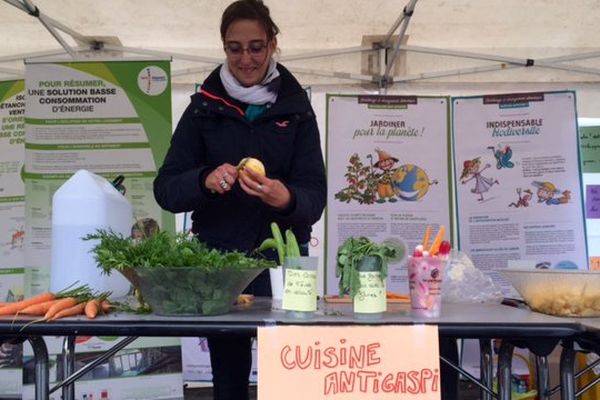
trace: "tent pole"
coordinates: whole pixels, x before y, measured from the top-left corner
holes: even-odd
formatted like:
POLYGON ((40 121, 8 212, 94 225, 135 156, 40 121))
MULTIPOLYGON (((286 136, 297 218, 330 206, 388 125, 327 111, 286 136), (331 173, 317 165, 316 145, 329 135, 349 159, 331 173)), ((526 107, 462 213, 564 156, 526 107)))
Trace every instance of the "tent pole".
POLYGON ((45 20, 55 28, 71 36, 74 40, 90 45, 89 40, 82 35, 75 31, 69 28, 60 22, 48 16, 44 15, 45 20))
POLYGON ((403 13, 405 17, 402 22, 400 29, 399 36, 395 45, 391 58, 389 58, 386 67, 384 75, 382 77, 382 85, 389 85, 390 72, 398 56, 399 52, 400 46, 404 38, 408 25, 413 14, 414 10, 417 0, 411 0, 404 8, 403 13))
POLYGON ((48 56, 61 55, 65 53, 64 50, 60 49, 62 50, 44 51, 16 54, 16 55, 0 57, 0 63, 5 62, 17 61, 22 60, 29 58, 36 57, 44 57, 48 56))
POLYGON ((600 69, 576 66, 556 64, 557 63, 548 63, 543 60, 536 60, 534 65, 543 68, 562 70, 572 72, 582 73, 587 74, 600 75, 600 69))
POLYGON ((28 10, 20 1, 16 0, 3 0, 7 3, 25 12, 28 12, 28 10))
POLYGON ((405 13, 404 10, 392 26, 386 35, 383 41, 382 42, 384 45, 389 46, 390 44, 391 38, 393 34, 400 25, 404 19, 405 17, 405 13))
POLYGON ((59 43, 72 58, 76 57, 75 51, 68 45, 60 35, 54 28, 54 27, 49 24, 41 14, 37 17, 42 24, 49 32, 59 43))
POLYGON ((494 65, 465 68, 442 71, 430 72, 393 77, 394 83, 418 80, 438 78, 443 77, 464 75, 476 73, 495 71, 522 67, 504 64, 496 64, 494 65))
POLYGON ((291 61, 303 60, 313 58, 325 57, 332 56, 355 53, 360 52, 373 51, 373 47, 369 46, 357 46, 359 47, 354 47, 339 49, 318 51, 314 52, 303 53, 280 57, 280 60, 288 62, 291 61))
MULTIPOLYGON (((380 77, 384 76, 387 57, 387 49, 385 46, 381 46, 379 50, 379 64, 378 62, 379 69, 379 77, 380 77)), ((380 79, 379 82, 379 94, 382 95, 386 95, 387 93, 387 85, 382 85, 382 81, 380 79)))
POLYGON ((291 72, 310 75, 326 77, 332 77, 342 79, 354 80, 366 82, 373 82, 373 76, 369 75, 365 75, 348 73, 343 72, 323 71, 301 68, 292 67, 288 66, 288 68, 291 72))
MULTIPOLYGON (((560 62, 565 61, 586 59, 600 57, 600 52, 598 51, 555 57, 532 60, 517 58, 470 52, 440 49, 431 48, 416 46, 401 45, 400 49, 407 51, 411 51, 430 54, 492 61, 496 61, 505 64, 509 64, 522 67, 527 67, 534 66, 551 69, 555 69, 595 75, 600 74, 600 69, 558 64, 560 62)), ((456 71, 463 71, 462 68, 456 71)), ((506 69, 504 67, 498 69, 506 69)))
POLYGON ((153 50, 138 48, 118 46, 105 44, 103 48, 105 50, 119 51, 139 54, 159 56, 160 57, 173 58, 206 63, 217 64, 221 64, 224 60, 221 58, 207 57, 188 55, 190 54, 167 52, 163 51, 153 50))
POLYGON ((501 62, 513 64, 526 65, 528 60, 524 58, 509 57, 464 51, 433 48, 405 45, 400 45, 401 50, 423 53, 430 54, 459 57, 501 62))
POLYGON ((200 67, 194 68, 190 68, 179 70, 175 70, 171 71, 171 75, 172 77, 179 76, 183 76, 195 74, 200 73, 204 73, 212 71, 216 66, 217 65, 211 65, 209 66, 200 67))
POLYGON ((0 73, 3 73, 11 75, 21 76, 23 75, 23 71, 19 70, 1 67, 0 68, 0 73))
MULTIPOLYGON (((59 34, 54 27, 52 23, 61 25, 61 28, 68 29, 61 24, 51 18, 46 16, 40 12, 38 8, 31 3, 30 0, 23 0, 19 1, 15 0, 4 0, 5 2, 18 8, 32 16, 37 17, 40 22, 46 29, 59 43, 72 58, 76 57, 75 56, 75 52, 64 40, 59 34)), ((80 37, 83 36, 76 34, 80 37)))

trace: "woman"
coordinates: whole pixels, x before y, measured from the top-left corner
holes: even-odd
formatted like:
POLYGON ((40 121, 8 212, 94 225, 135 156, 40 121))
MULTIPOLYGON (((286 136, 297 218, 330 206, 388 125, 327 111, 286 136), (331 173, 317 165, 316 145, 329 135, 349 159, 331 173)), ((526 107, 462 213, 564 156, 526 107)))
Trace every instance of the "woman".
MULTIPOLYGON (((174 212, 192 211, 192 232, 213 248, 251 252, 266 238, 271 236, 270 223, 275 220, 283 230, 291 228, 300 243, 309 243, 312 224, 319 220, 326 204, 326 178, 318 128, 314 114, 305 92, 289 71, 274 61, 272 57, 276 50, 279 29, 272 20, 268 8, 259 0, 240 0, 230 4, 223 13, 220 30, 226 57, 225 63, 213 71, 203 84, 200 93, 193 95, 190 104, 182 116, 174 133, 169 151, 154 183, 156 201, 165 209, 174 212), (266 169, 266 177, 247 169, 240 175, 236 166, 245 156, 261 160, 266 169)), ((214 399, 248 399, 248 379, 251 366, 251 337, 221 335, 208 338, 213 372, 214 399)), ((256 295, 270 295, 269 275, 262 273, 246 290, 256 295)), ((304 244, 303 253, 309 249, 304 244)))

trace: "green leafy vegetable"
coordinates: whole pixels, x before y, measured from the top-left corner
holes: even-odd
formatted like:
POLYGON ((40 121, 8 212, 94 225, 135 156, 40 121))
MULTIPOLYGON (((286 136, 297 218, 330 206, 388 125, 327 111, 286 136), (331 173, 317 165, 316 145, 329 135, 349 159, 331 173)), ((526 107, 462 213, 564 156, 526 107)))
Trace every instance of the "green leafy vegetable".
POLYGON ((400 241, 391 242, 387 241, 381 244, 376 243, 365 237, 354 238, 349 236, 338 249, 337 253, 336 272, 336 277, 340 278, 338 286, 340 297, 348 294, 353 298, 360 288, 359 271, 369 271, 380 270, 382 280, 386 279, 388 271, 388 264, 390 260, 397 260, 402 258, 405 251, 405 245, 400 241))
POLYGON ((214 315, 228 312, 235 299, 253 278, 266 268, 277 267, 274 261, 252 258, 238 251, 223 252, 210 248, 195 238, 182 234, 173 234, 163 231, 142 240, 127 238, 112 231, 98 230, 97 232, 86 236, 84 240, 99 240, 92 249, 96 262, 103 272, 109 274, 114 270, 121 272, 137 288, 144 294, 143 299, 138 299, 143 306, 146 301, 151 306, 153 311, 159 314, 189 314, 214 315))
POLYGON ((266 238, 256 250, 259 253, 272 249, 277 249, 278 259, 280 265, 284 265, 286 257, 300 257, 300 249, 295 235, 291 229, 287 229, 285 232, 285 240, 279 227, 275 221, 271 223, 272 238, 266 238))
POLYGON ((141 240, 126 238, 122 235, 109 230, 97 230, 96 233, 87 235, 83 240, 100 240, 91 250, 99 267, 108 274, 113 270, 121 271, 130 268, 146 267, 150 268, 161 267, 193 267, 202 270, 241 269, 260 269, 276 267, 275 263, 269 260, 248 257, 244 253, 235 251, 225 252, 210 248, 195 238, 182 233, 173 234, 166 231, 162 231, 148 238, 141 240))

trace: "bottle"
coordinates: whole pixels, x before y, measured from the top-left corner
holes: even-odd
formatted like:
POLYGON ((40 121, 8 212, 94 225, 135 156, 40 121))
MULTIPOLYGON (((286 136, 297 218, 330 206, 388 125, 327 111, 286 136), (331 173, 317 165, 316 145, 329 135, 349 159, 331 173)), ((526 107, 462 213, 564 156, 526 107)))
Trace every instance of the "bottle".
POLYGON ((81 239, 88 234, 95 233, 97 229, 110 229, 128 238, 134 221, 132 207, 128 200, 107 180, 86 170, 79 170, 60 186, 52 198, 52 245, 50 290, 56 293, 74 284, 79 285, 88 284, 93 291, 112 291, 112 295, 116 297, 126 296, 131 284, 120 274, 116 273, 105 275, 97 265, 90 251, 97 241, 81 239))

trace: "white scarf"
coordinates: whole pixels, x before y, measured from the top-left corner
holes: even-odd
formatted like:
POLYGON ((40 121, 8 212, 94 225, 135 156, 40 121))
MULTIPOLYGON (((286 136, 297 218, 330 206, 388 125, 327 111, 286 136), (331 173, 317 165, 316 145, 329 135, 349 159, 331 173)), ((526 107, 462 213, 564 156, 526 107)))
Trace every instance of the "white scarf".
POLYGON ((274 103, 277 98, 277 94, 279 86, 279 72, 276 67, 276 63, 271 57, 267 72, 265 77, 261 83, 249 87, 245 87, 240 84, 238 80, 234 77, 229 69, 227 62, 223 63, 220 72, 220 77, 225 89, 230 96, 244 103, 254 105, 262 105, 268 103, 274 103))

